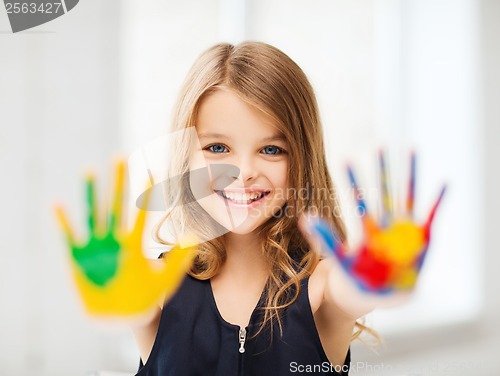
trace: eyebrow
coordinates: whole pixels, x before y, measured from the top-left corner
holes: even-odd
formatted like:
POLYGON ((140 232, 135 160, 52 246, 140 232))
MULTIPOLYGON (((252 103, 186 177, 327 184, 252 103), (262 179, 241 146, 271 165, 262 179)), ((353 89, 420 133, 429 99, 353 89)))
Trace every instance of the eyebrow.
MULTIPOLYGON (((220 133, 202 133, 198 135, 199 139, 211 138, 230 139, 228 136, 220 133)), ((280 141, 286 141, 286 139, 284 135, 280 134, 277 134, 261 139, 261 142, 280 141)))

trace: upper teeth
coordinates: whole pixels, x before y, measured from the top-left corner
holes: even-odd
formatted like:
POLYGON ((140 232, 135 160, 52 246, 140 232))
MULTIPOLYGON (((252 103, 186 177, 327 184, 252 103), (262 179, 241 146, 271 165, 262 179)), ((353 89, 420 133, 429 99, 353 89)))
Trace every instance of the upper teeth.
POLYGON ((263 196, 265 192, 257 193, 250 193, 248 194, 242 193, 226 192, 222 191, 222 195, 227 198, 236 201, 242 201, 255 200, 263 196))

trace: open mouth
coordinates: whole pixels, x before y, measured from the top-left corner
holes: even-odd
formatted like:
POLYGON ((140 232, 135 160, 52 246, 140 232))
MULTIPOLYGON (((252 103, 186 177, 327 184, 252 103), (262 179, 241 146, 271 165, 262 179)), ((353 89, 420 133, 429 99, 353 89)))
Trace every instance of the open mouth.
POLYGON ((253 203, 261 200, 271 192, 269 191, 256 192, 248 193, 241 193, 227 192, 219 190, 214 190, 218 195, 226 200, 235 204, 242 205, 249 205, 253 203))

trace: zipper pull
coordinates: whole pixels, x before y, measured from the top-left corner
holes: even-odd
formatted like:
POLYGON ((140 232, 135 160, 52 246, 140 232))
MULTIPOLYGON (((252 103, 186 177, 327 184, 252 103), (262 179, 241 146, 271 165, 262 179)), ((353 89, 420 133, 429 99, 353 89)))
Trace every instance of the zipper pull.
POLYGON ((245 352, 244 343, 245 345, 246 335, 246 329, 244 328, 240 328, 239 333, 239 351, 240 353, 244 353, 245 352))

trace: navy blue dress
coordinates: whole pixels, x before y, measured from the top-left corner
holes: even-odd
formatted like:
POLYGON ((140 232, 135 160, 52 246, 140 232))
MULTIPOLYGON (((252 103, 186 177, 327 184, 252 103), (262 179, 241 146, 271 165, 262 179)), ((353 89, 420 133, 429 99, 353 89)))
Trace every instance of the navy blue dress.
POLYGON ((315 324, 308 296, 308 276, 302 280, 300 292, 296 301, 287 308, 281 318, 284 334, 280 337, 278 325, 274 325, 273 341, 269 341, 270 330, 267 328, 254 338, 249 338, 258 330, 263 317, 261 308, 265 302, 265 293, 263 292, 258 303, 251 316, 249 325, 245 328, 226 322, 218 310, 209 280, 199 280, 187 275, 180 288, 163 309, 156 338, 150 356, 144 366, 141 361, 138 376, 221 376, 244 375, 274 376, 304 374, 322 374, 347 375, 350 362, 350 348, 347 354, 344 366, 340 369, 330 364, 322 346, 315 324))

